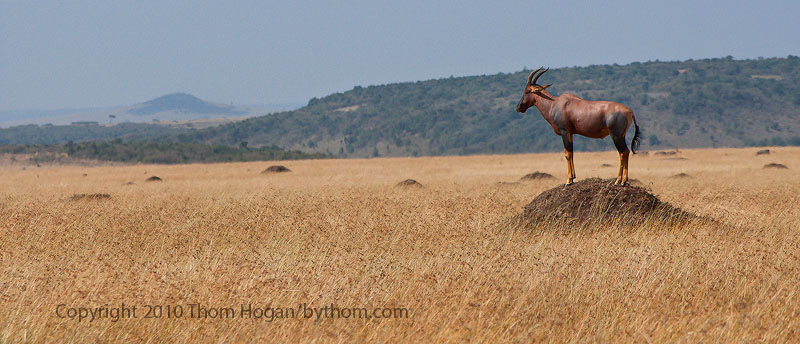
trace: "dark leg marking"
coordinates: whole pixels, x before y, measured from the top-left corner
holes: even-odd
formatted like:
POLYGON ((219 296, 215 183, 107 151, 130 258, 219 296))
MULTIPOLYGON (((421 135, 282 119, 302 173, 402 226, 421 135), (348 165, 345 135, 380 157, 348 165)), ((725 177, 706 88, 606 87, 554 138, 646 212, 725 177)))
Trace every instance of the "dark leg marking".
POLYGON ((564 147, 567 151, 568 152, 573 152, 573 142, 570 140, 569 135, 565 130, 562 130, 562 134, 561 135, 564 147))
POLYGON ((624 135, 618 135, 612 134, 612 139, 616 148, 617 149, 619 153, 623 153, 628 150, 624 135))
POLYGON ((568 172, 568 182, 564 185, 571 185, 575 177, 574 167, 573 160, 573 147, 572 136, 565 129, 562 133, 562 140, 564 145, 566 162, 567 162, 568 172))

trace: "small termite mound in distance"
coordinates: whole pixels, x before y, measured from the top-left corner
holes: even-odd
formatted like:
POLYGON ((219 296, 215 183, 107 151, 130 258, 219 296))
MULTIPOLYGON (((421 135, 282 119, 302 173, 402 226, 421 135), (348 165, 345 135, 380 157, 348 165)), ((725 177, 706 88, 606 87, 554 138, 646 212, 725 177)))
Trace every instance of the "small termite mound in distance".
POLYGON ((665 156, 670 156, 675 155, 678 153, 675 151, 658 151, 660 152, 655 152, 654 155, 665 156))
POLYGON ((151 182, 162 181, 162 179, 160 177, 156 176, 151 176, 144 181, 147 182, 151 182))
POLYGON ((422 188, 423 186, 422 184, 413 179, 406 179, 396 184, 396 187, 405 188, 422 188))
POLYGON ((672 178, 681 179, 686 178, 690 178, 692 177, 688 174, 682 172, 677 174, 676 174, 671 177, 672 178))
POLYGON ((269 167, 261 172, 263 174, 280 173, 291 172, 291 170, 286 167, 282 165, 274 165, 269 167))
POLYGON ((530 173, 520 178, 520 181, 543 180, 544 179, 552 179, 556 178, 552 175, 548 173, 536 171, 532 173, 530 173))
POLYGON ((788 169, 788 167, 786 165, 778 163, 771 163, 764 165, 763 169, 768 169, 772 168, 777 169, 788 169))
POLYGON ((763 149, 756 152, 756 155, 767 155, 771 154, 771 151, 768 149, 763 149))

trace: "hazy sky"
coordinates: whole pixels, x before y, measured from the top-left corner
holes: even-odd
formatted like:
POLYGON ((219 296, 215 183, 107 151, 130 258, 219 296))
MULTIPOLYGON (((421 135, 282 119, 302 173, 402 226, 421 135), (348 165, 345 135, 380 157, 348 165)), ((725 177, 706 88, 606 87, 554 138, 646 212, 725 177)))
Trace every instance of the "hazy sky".
POLYGON ((249 104, 305 102, 309 99, 361 86, 446 77, 519 71, 524 67, 544 65, 552 67, 714 57, 750 58, 800 55, 800 1, 707 1, 703 0, 639 1, 374 1, 28 1, 0 0, 0 110, 61 108, 130 105, 172 92, 187 92, 207 100, 224 103, 249 104))

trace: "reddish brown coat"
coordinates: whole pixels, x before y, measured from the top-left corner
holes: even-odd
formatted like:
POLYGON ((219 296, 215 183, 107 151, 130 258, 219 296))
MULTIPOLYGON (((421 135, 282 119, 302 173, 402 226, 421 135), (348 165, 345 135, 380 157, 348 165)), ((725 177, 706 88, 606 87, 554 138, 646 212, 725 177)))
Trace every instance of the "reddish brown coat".
POLYGON ((550 94, 545 90, 552 85, 538 85, 535 81, 548 70, 539 72, 541 68, 534 71, 529 75, 522 98, 517 106, 517 111, 523 113, 531 106, 535 106, 550 125, 556 134, 562 137, 568 168, 568 180, 567 184, 571 184, 575 177, 574 166, 572 159, 573 148, 571 135, 576 134, 592 138, 601 139, 610 135, 620 155, 620 168, 616 184, 626 185, 628 178, 628 156, 630 151, 625 141, 625 135, 632 122, 635 126, 634 135, 631 145, 634 153, 639 144, 640 131, 633 113, 629 108, 619 103, 607 101, 588 101, 571 94, 566 94, 556 97, 550 94))

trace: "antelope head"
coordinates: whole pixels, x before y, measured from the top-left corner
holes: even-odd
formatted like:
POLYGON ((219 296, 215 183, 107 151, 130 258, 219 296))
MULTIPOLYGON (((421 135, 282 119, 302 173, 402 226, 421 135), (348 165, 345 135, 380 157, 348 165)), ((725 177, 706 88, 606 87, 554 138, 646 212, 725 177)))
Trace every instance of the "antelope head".
POLYGON ((527 80, 523 95, 519 103, 516 108, 516 112, 524 113, 530 107, 535 105, 537 95, 542 96, 541 92, 553 85, 552 84, 546 85, 541 85, 535 84, 540 76, 549 70, 549 68, 542 70, 543 66, 531 72, 527 80))

